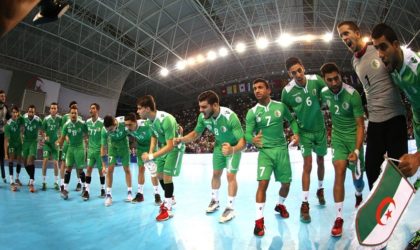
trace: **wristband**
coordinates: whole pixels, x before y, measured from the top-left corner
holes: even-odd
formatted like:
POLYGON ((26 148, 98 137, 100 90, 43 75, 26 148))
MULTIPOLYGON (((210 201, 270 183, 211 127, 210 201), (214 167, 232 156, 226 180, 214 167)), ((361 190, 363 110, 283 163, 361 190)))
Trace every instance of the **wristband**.
POLYGON ((154 159, 153 154, 154 153, 149 153, 148 155, 148 159, 151 160, 153 160, 154 159))
POLYGON ((360 154, 359 149, 355 149, 354 152, 357 156, 358 158, 359 156, 359 152, 360 154))

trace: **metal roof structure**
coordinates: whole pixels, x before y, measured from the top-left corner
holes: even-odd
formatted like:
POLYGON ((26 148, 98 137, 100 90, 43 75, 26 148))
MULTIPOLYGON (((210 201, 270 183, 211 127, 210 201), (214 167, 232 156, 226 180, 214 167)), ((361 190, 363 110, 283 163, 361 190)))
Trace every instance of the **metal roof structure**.
POLYGON ((367 35, 376 23, 386 22, 396 29, 401 40, 415 50, 420 49, 420 0, 288 0, 280 1, 222 0, 73 0, 71 8, 59 21, 40 26, 33 26, 32 19, 37 10, 33 10, 27 18, 12 31, 0 40, 0 68, 27 71, 58 82, 70 88, 90 94, 119 99, 119 112, 131 111, 137 97, 146 94, 154 95, 163 109, 192 99, 201 91, 234 82, 251 80, 256 77, 285 76, 285 59, 290 56, 300 57, 308 70, 316 71, 324 62, 334 61, 345 70, 351 70, 350 61, 351 55, 336 33, 336 26, 340 21, 349 20, 356 21, 367 35), (333 40, 328 43, 321 41, 297 42, 286 49, 273 42, 282 34, 287 33, 298 35, 310 34, 314 35, 333 32, 333 40), (178 70, 174 69, 177 62, 213 50, 217 51, 221 46, 227 48, 228 56, 178 70), (255 46, 255 40, 264 36, 271 42, 266 50, 258 50, 255 46), (249 48, 243 53, 237 53, 234 46, 242 40, 249 48), (168 68, 171 72, 166 78, 159 75, 162 68, 168 68))

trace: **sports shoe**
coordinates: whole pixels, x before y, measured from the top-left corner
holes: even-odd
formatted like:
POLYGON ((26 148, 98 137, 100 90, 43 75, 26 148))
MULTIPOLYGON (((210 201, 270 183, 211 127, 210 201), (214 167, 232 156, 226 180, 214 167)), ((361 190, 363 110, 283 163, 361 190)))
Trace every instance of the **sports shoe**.
POLYGON ((304 223, 309 223, 311 222, 311 218, 309 212, 309 203, 307 202, 302 202, 300 213, 300 220, 304 223))
POLYGON ((281 214, 279 215, 283 218, 289 218, 289 214, 285 206, 286 205, 278 204, 277 204, 274 209, 277 212, 281 214))
POLYGON ((127 198, 124 200, 127 202, 131 202, 133 200, 132 196, 132 192, 130 191, 128 191, 127 198))
POLYGON ((55 182, 54 184, 54 188, 55 190, 59 190, 59 186, 58 183, 55 182))
POLYGON ((81 194, 79 195, 83 196, 84 192, 86 191, 86 187, 83 187, 82 190, 81 194))
POLYGON ((264 217, 262 217, 262 218, 255 221, 254 234, 256 236, 264 236, 265 232, 264 221, 264 217))
POLYGON ((161 199, 160 194, 156 193, 155 196, 155 204, 156 206, 160 206, 162 204, 162 200, 161 199))
POLYGON ((45 191, 47 190, 47 184, 45 183, 42 184, 42 189, 40 190, 45 191))
POLYGON ((325 205, 326 201, 325 203, 324 192, 324 188, 321 188, 317 190, 316 194, 319 201, 320 206, 321 205, 325 205))
POLYGON ((106 207, 113 205, 112 204, 112 196, 109 194, 107 194, 105 199, 105 203, 104 203, 106 207))
POLYGON ((133 203, 138 203, 144 201, 144 199, 143 194, 138 192, 135 197, 135 198, 130 201, 133 203))
POLYGON ((77 183, 77 185, 75 191, 79 191, 77 192, 81 191, 82 188, 81 183, 77 183))
POLYGON ((224 223, 229 221, 233 219, 235 216, 234 209, 227 207, 224 211, 222 215, 219 220, 220 223, 224 223))
POLYGON ((337 217, 331 230, 331 235, 334 237, 340 237, 342 235, 343 223, 344 222, 342 218, 338 217, 337 217))
POLYGON ((219 207, 219 201, 214 201, 216 200, 212 199, 208 206, 207 210, 206 208, 206 213, 212 213, 218 209, 219 207))
POLYGON ((18 186, 22 186, 22 184, 20 180, 18 179, 16 179, 15 182, 18 186))
POLYGON ((16 184, 15 183, 11 183, 10 185, 11 191, 16 192, 18 189, 16 184))
POLYGON ((86 189, 82 194, 82 197, 84 201, 90 200, 89 199, 89 193, 86 189))
POLYGON ((355 195, 355 200, 356 200, 355 204, 355 208, 358 208, 361 203, 363 200, 363 199, 362 195, 358 196, 359 195, 355 195))
POLYGON ((65 200, 69 199, 68 198, 68 191, 64 189, 61 191, 61 197, 65 200))
POLYGON ((408 244, 405 249, 408 250, 416 250, 420 249, 420 230, 418 230, 414 235, 413 237, 408 244))
POLYGON ((3 178, 3 181, 6 185, 7 183, 7 179, 5 178, 3 178))
POLYGON ((101 198, 105 198, 106 196, 106 194, 105 189, 101 189, 101 192, 99 197, 101 198))
POLYGON ((160 211, 157 217, 156 218, 157 221, 164 221, 169 219, 173 217, 173 214, 168 210, 169 209, 164 206, 161 206, 160 211))
POLYGON ((29 186, 29 190, 32 194, 33 193, 36 191, 34 186, 35 185, 31 184, 29 186))

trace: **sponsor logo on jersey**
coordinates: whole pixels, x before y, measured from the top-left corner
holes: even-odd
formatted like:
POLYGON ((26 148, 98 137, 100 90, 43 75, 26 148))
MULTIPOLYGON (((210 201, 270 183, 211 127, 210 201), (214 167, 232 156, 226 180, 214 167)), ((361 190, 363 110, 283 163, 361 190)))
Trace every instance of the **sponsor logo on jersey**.
POLYGON ((313 89, 312 92, 315 97, 317 94, 317 90, 315 89, 313 89))
POLYGON ((349 106, 349 103, 348 102, 344 102, 342 105, 342 106, 344 110, 348 110, 349 106))
POLYGON ((298 95, 295 99, 296 104, 297 103, 301 103, 302 102, 302 98, 299 96, 298 95))
POLYGON ((221 129, 224 134, 227 130, 228 129, 224 126, 222 126, 221 129))
POLYGON ((380 61, 377 59, 373 59, 371 62, 371 68, 374 69, 379 69, 380 65, 380 61))
POLYGON ((275 109, 274 114, 276 117, 280 117, 281 115, 281 111, 277 110, 276 111, 275 109))

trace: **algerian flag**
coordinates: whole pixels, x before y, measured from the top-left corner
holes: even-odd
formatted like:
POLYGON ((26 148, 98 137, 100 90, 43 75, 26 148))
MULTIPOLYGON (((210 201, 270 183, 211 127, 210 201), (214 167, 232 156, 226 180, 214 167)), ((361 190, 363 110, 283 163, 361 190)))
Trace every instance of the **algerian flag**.
POLYGON ((391 235, 403 213, 412 198, 415 191, 413 187, 390 160, 387 160, 386 165, 365 202, 359 208, 356 215, 356 233, 359 243, 364 246, 377 246, 387 241, 391 235))

